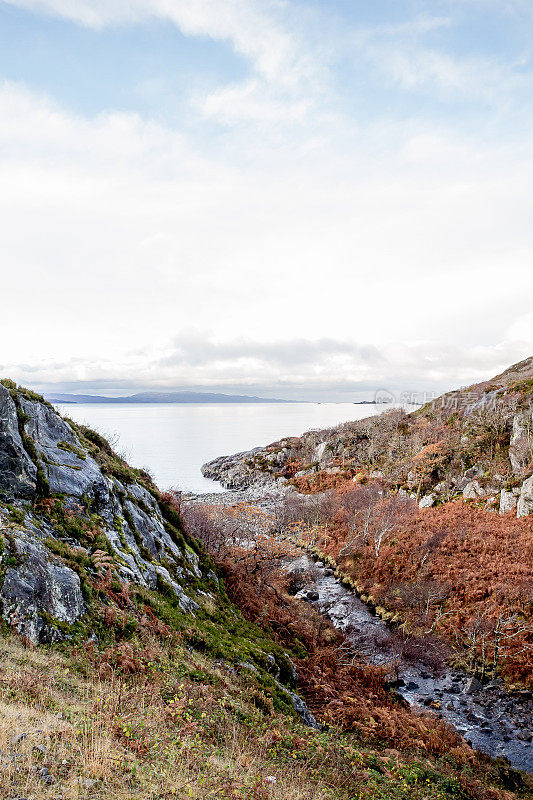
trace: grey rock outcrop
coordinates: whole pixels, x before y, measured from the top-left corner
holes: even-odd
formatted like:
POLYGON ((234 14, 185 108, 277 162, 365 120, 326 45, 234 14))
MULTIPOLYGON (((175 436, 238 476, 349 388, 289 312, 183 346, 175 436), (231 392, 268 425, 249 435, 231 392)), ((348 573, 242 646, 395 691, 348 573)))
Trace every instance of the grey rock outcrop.
POLYGON ((533 513, 533 475, 522 484, 517 505, 517 517, 523 517, 533 513))
POLYGON ((516 475, 520 475, 527 464, 533 457, 533 408, 531 407, 516 414, 513 420, 512 431, 509 450, 509 456, 513 470, 516 475))
POLYGON ((42 403, 21 397, 20 404, 23 413, 27 419, 24 426, 26 432, 36 444, 38 454, 42 460, 51 494, 64 494, 76 497, 89 493, 93 496, 108 499, 108 489, 103 475, 97 464, 75 437, 69 425, 50 407, 42 403))
POLYGON ((7 388, 0 384, 0 495, 10 500, 14 497, 31 498, 35 494, 37 468, 24 448, 18 425, 17 410, 14 402, 7 388))
POLYGON ((314 729, 319 730, 320 726, 313 715, 308 708, 304 700, 297 694, 281 684, 276 678, 273 679, 278 686, 287 696, 289 698, 294 710, 304 725, 314 729))
POLYGON ((327 442, 325 441, 317 445, 315 449, 314 455, 315 459, 318 463, 322 465, 322 464, 327 463, 327 452, 326 450, 327 446, 327 442))
POLYGON ((478 692, 482 689, 482 684, 476 677, 472 677, 468 680, 463 692, 468 695, 478 692))
POLYGON ((182 537, 163 517, 156 489, 153 493, 133 477, 133 471, 122 464, 127 483, 104 470, 97 460, 101 451, 58 414, 53 407, 30 393, 11 390, 0 383, 0 613, 14 628, 33 642, 50 641, 69 635, 68 628, 82 618, 86 610, 80 578, 69 562, 53 553, 82 553, 92 577, 98 576, 98 558, 107 557, 117 578, 152 590, 160 587, 174 595, 178 607, 185 613, 193 614, 199 608, 193 587, 204 577, 198 556, 182 537), (94 525, 107 542, 94 544, 94 525), (52 507, 58 506, 59 517, 50 516, 52 507), (40 505, 43 496, 51 506, 40 505))
POLYGON ((504 514, 516 510, 520 493, 520 489, 514 489, 508 490, 502 489, 500 496, 499 514, 504 514))
POLYGON ((7 568, 0 594, 0 605, 2 616, 19 633, 26 636, 31 642, 50 641, 61 638, 59 630, 46 622, 49 618, 60 623, 74 624, 84 613, 85 607, 78 575, 72 570, 65 566, 47 550, 47 548, 28 532, 21 532, 11 539, 11 559, 17 562, 17 566, 11 566, 7 568))
POLYGON ((481 486, 477 480, 473 480, 468 483, 464 488, 462 493, 464 499, 476 499, 483 498, 486 494, 485 490, 481 486))
POLYGON ((285 480, 277 474, 287 459, 288 451, 284 448, 271 452, 264 448, 255 448, 251 450, 228 456, 222 456, 202 466, 202 474, 206 477, 219 481, 225 488, 233 490, 242 490, 253 486, 272 487, 285 480))

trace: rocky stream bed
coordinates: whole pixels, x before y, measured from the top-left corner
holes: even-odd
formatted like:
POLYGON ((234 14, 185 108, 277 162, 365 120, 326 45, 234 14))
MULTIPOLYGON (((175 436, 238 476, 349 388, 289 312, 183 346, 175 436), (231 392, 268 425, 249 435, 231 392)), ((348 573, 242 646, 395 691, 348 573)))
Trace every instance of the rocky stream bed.
MULTIPOLYGON (((528 691, 509 693, 500 679, 483 684, 463 672, 446 670, 439 675, 425 664, 399 659, 392 631, 355 593, 340 582, 329 567, 321 562, 316 562, 305 553, 284 565, 288 573, 302 576, 303 584, 296 596, 308 602, 342 631, 360 656, 368 662, 384 665, 394 664, 395 673, 398 677, 396 691, 415 709, 423 709, 438 716, 453 726, 473 747, 495 758, 502 757, 507 759, 513 768, 533 773, 533 694, 528 691)), ((259 486, 252 489, 188 497, 189 501, 216 506, 230 506, 245 501, 252 502, 268 511, 273 511, 279 497, 259 486)))
POLYGON ((296 596, 307 601, 344 633, 359 654, 367 661, 383 665, 394 663, 398 681, 397 691, 412 707, 426 710, 437 715, 452 725, 473 747, 495 757, 506 757, 514 768, 533 773, 533 696, 529 691, 509 694, 500 680, 484 684, 462 672, 446 671, 439 675, 416 663, 401 661, 397 664, 398 656, 390 629, 352 591, 345 587, 335 578, 333 571, 321 562, 314 562, 306 553, 285 566, 290 573, 307 577, 307 585, 298 591, 296 596))

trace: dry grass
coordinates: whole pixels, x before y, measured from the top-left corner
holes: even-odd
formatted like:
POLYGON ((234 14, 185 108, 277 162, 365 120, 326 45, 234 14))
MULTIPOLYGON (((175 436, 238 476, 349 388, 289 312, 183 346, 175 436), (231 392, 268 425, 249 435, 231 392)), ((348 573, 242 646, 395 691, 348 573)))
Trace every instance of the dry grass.
MULTIPOLYGON (((79 677, 67 658, 47 650, 25 649, 15 638, 0 639, 0 797, 57 800, 58 792, 64 800, 78 800, 85 798, 153 800, 164 797, 245 797, 278 800, 302 800, 309 797, 309 782, 298 769, 282 769, 269 763, 272 737, 254 738, 229 714, 221 734, 222 747, 206 748, 201 724, 186 710, 200 693, 210 703, 222 699, 208 696, 198 687, 182 684, 182 692, 166 702, 157 686, 135 684, 116 676, 108 681, 79 677)), ((227 702, 234 688, 226 675, 212 668, 212 674, 225 684, 227 702)), ((209 666, 202 656, 191 656, 191 667, 205 669, 209 666)), ((318 800, 332 796, 315 785, 312 796, 318 800)), ((245 702, 232 702, 232 711, 245 715, 245 702)), ((207 717, 207 711, 201 711, 200 722, 207 717)), ((257 711, 257 722, 263 721, 257 711)))
POLYGON ((63 654, 50 649, 26 649, 17 638, 0 637, 0 797, 4 800, 127 800, 166 800, 172 798, 220 798, 227 800, 440 800, 451 797, 481 800, 513 800, 515 794, 486 786, 473 771, 436 762, 425 757, 417 759, 392 750, 371 748, 352 735, 337 732, 321 733, 303 728, 291 718, 262 711, 253 702, 260 692, 249 677, 239 676, 232 667, 187 650, 171 649, 154 664, 150 675, 113 674, 104 680, 82 652, 63 654))
POLYGON ((1 768, 3 797, 57 798, 59 783, 63 800, 87 797, 86 782, 106 780, 116 772, 117 763, 124 759, 124 753, 111 736, 102 715, 88 715, 89 708, 103 688, 95 682, 84 680, 74 673, 67 660, 48 651, 26 649, 13 638, 2 638, 0 656, 2 667, 0 674, 0 750, 3 754, 1 768))

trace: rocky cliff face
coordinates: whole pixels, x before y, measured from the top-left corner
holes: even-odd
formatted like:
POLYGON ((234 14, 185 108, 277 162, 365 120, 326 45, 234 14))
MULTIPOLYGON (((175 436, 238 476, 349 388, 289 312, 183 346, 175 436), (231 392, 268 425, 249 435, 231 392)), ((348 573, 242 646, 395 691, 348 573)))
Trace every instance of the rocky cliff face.
POLYGON ((362 481, 378 479, 393 489, 417 498, 423 508, 459 497, 492 510, 524 516, 533 512, 533 357, 510 368, 496 378, 467 389, 449 393, 411 415, 395 408, 377 416, 320 431, 311 431, 298 438, 285 438, 266 447, 215 459, 201 469, 205 476, 219 481, 228 489, 244 489, 256 486, 281 489, 293 486, 298 489, 316 491, 347 480, 362 481))
POLYGON ((164 586, 184 613, 194 614, 199 606, 195 599, 200 584, 216 589, 216 577, 201 561, 201 554, 196 544, 185 536, 174 512, 162 502, 161 496, 147 474, 130 469, 98 434, 62 419, 51 405, 6 381, 0 387, 0 544, 2 549, 0 567, 0 612, 8 623, 35 643, 58 639, 87 612, 83 583, 106 576, 150 589, 164 586))

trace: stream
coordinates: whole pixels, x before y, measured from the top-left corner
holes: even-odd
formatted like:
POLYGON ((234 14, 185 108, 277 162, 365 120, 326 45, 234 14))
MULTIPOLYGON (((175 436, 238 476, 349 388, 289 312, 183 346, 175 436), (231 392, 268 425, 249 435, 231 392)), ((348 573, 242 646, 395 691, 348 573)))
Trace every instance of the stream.
MULTIPOLYGON (((481 686, 464 672, 447 670, 437 674, 424 664, 402 659, 394 671, 400 679, 400 684, 396 690, 414 709, 433 713, 454 727, 471 746, 495 758, 505 757, 513 768, 533 773, 533 696, 531 691, 508 693, 501 678, 481 686)), ((302 576, 301 587, 296 596, 308 602, 342 632, 366 662, 384 666, 398 663, 398 653, 391 630, 354 592, 344 586, 336 579, 332 569, 304 554, 285 563, 285 570, 292 576, 302 576)), ((190 496, 189 501, 216 506, 230 506, 245 501, 264 508, 268 512, 276 505, 276 498, 265 495, 264 490, 226 493, 213 495, 190 496)), ((265 521, 265 533, 270 533, 270 524, 265 521)))
MULTIPOLYGON (((398 675, 400 679, 397 691, 413 708, 434 713, 454 727, 472 747, 493 756, 507 758, 513 768, 533 773, 533 694, 527 691, 509 694, 500 679, 482 686, 465 673, 449 671, 436 675, 423 665, 400 660, 398 675)), ((351 591, 343 586, 335 577, 332 570, 303 554, 286 566, 290 574, 308 576, 304 587, 295 595, 309 603, 341 630, 367 662, 383 665, 390 664, 399 657, 392 649, 393 637, 387 625, 378 617, 351 591)))

